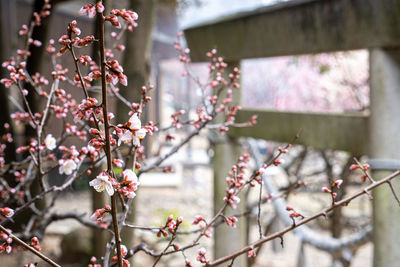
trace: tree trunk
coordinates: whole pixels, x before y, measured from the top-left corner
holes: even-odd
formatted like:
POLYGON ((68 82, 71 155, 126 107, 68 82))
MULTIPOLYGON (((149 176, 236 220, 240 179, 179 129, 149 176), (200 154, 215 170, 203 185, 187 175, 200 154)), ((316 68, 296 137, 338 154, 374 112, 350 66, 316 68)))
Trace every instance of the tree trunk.
MULTIPOLYGON (((157 0, 130 0, 129 3, 130 4, 129 9, 137 12, 139 16, 138 23, 138 27, 126 35, 126 48, 123 61, 124 71, 128 78, 128 86, 119 88, 122 96, 123 96, 132 102, 139 102, 141 98, 141 90, 142 86, 147 86, 149 82, 150 69, 151 63, 152 35, 152 31, 155 20, 155 13, 157 4, 157 0)), ((121 123, 127 122, 128 118, 129 108, 123 105, 118 105, 117 113, 121 123)))

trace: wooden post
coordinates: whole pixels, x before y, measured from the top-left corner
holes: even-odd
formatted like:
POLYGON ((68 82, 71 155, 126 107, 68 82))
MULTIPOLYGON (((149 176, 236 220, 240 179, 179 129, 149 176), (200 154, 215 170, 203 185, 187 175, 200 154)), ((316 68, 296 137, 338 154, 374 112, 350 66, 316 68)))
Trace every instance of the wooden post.
MULTIPOLYGON (((400 140, 399 136, 400 130, 400 121, 399 117, 400 111, 400 49, 385 49, 378 48, 370 50, 370 74, 371 96, 370 138, 369 157, 380 159, 393 159, 400 160, 400 140)), ((389 186, 381 186, 373 192, 373 217, 374 229, 373 233, 374 251, 374 267, 398 267, 400 262, 400 208, 396 202, 390 190, 389 186)), ((376 180, 387 175, 388 171, 374 171, 373 176, 376 180)), ((397 179, 393 181, 393 187, 399 194, 400 181, 397 179)))
MULTIPOLYGON (((223 197, 226 196, 226 186, 227 188, 226 178, 228 173, 231 169, 232 165, 237 161, 241 153, 241 149, 235 138, 228 138, 223 142, 216 142, 214 145, 214 155, 213 159, 214 173, 214 214, 220 209, 223 204, 223 197)), ((246 245, 246 222, 245 218, 240 218, 236 229, 223 224, 216 228, 214 234, 214 258, 219 258, 239 249, 246 245)), ((241 214, 245 209, 245 203, 244 194, 240 194, 241 201, 238 205, 236 210, 228 208, 225 215, 241 214)), ((247 267, 247 257, 241 256, 236 259, 233 266, 247 267)), ((234 103, 239 105, 240 101, 240 92, 238 89, 234 89, 233 95, 234 103)), ((239 67, 239 62, 228 62, 229 66, 225 74, 227 75, 232 72, 234 67, 239 67)), ((221 266, 225 266, 223 263, 221 266)))

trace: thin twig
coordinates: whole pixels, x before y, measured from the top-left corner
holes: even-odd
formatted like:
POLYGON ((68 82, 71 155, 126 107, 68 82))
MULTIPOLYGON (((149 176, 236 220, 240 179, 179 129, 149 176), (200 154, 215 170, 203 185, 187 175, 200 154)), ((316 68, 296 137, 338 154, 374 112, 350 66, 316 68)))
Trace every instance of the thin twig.
POLYGON ((157 266, 156 265, 160 260, 163 255, 165 255, 165 254, 170 246, 171 246, 176 237, 176 235, 174 234, 168 244, 158 257, 156 259, 153 265, 153 267, 157 266))
POLYGON ((400 201, 392 185, 391 181, 389 181, 387 182, 392 192, 392 193, 400 207, 400 201))
POLYGON ((259 234, 259 238, 262 238, 263 235, 261 221, 261 210, 262 194, 263 188, 262 181, 259 185, 260 187, 259 191, 258 208, 257 219, 259 234))

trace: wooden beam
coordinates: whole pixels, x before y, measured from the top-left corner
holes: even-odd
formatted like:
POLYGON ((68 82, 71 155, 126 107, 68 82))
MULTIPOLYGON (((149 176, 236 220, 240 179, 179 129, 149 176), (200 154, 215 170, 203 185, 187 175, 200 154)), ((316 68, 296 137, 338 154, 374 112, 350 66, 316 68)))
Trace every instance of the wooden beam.
POLYGON ((185 29, 185 36, 191 51, 192 61, 206 61, 205 53, 213 48, 217 48, 220 54, 228 61, 250 58, 257 58, 288 55, 306 54, 377 47, 389 47, 400 46, 400 0, 297 0, 262 8, 249 12, 240 13, 185 29))
POLYGON ((330 149, 347 151, 351 152, 355 155, 364 155, 367 148, 367 143, 368 115, 356 113, 346 114, 336 114, 301 112, 288 112, 252 109, 243 109, 238 114, 236 118, 237 123, 246 121, 254 114, 258 115, 258 122, 255 126, 240 128, 232 127, 228 134, 233 137, 250 137, 259 138, 281 142, 289 142, 302 127, 303 131, 300 137, 295 143, 301 144, 319 149, 330 149))

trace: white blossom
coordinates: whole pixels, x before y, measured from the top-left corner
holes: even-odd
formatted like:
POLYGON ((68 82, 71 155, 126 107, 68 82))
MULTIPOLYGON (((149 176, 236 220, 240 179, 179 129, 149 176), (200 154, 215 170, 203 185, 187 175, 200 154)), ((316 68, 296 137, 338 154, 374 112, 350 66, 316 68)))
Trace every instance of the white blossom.
POLYGON ((47 148, 47 149, 52 150, 54 150, 56 147, 56 139, 51 135, 53 134, 48 134, 45 139, 44 141, 47 148))
POLYGON ((105 190, 111 197, 114 193, 114 189, 108 175, 103 172, 96 177, 96 178, 89 182, 89 185, 94 187, 94 189, 98 192, 102 192, 105 190))
POLYGON ((60 174, 64 174, 68 175, 72 174, 72 173, 77 167, 77 165, 74 160, 70 159, 69 159, 65 161, 63 160, 61 160, 60 165, 61 165, 59 169, 60 174))
POLYGON ((129 128, 132 130, 137 130, 141 129, 141 122, 139 118, 138 117, 137 113, 134 114, 130 117, 129 122, 130 123, 129 128))
POLYGON ((143 129, 140 129, 136 131, 135 132, 134 137, 133 135, 132 141, 133 145, 138 146, 140 146, 140 140, 144 139, 146 135, 147 132, 146 129, 142 128, 143 129))
POLYGON ((141 122, 139 118, 138 117, 137 112, 130 117, 129 122, 129 129, 124 129, 121 133, 117 134, 119 138, 118 140, 118 144, 131 142, 136 146, 140 146, 140 140, 144 139, 146 135, 147 131, 147 130, 141 127, 141 122))
POLYGON ((125 144, 131 141, 133 137, 132 132, 128 130, 126 130, 123 134, 119 136, 118 142, 118 146, 120 146, 121 143, 124 143, 125 144))

